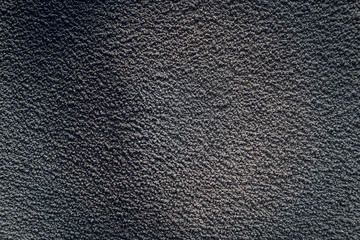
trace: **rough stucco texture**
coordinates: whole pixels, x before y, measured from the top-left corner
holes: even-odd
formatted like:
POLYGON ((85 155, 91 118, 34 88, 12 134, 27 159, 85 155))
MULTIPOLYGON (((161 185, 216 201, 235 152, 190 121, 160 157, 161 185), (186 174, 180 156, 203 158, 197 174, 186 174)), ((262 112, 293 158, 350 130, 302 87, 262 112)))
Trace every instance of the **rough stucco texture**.
POLYGON ((360 239, 360 233, 360 15, 359 1, 322 2, 318 1, 252 1, 245 3, 234 1, 173 1, 169 2, 95 1, 6 1, 1 1, 0 28, 0 239, 297 239, 360 239))

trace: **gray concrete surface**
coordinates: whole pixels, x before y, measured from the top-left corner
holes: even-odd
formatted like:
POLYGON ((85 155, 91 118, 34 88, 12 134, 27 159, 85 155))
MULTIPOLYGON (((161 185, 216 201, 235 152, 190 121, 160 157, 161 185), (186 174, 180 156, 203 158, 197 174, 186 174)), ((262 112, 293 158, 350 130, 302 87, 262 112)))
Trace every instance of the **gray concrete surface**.
POLYGON ((1 1, 0 29, 0 239, 360 239, 360 144, 360 85, 359 20, 360 10, 358 1, 243 1, 163 1, 155 3, 150 1, 14 1, 1 1))

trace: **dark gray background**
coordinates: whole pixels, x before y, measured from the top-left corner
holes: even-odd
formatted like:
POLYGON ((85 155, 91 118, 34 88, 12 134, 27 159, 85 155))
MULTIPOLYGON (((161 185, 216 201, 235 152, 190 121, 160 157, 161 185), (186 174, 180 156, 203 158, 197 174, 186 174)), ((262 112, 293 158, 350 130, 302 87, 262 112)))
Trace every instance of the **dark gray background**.
POLYGON ((360 233, 360 144, 360 40, 359 1, 337 1, 325 3, 320 1, 251 1, 244 3, 233 1, 177 1, 152 3, 148 1, 6 1, 1 1, 0 52, 0 239, 302 239, 359 239, 360 233))

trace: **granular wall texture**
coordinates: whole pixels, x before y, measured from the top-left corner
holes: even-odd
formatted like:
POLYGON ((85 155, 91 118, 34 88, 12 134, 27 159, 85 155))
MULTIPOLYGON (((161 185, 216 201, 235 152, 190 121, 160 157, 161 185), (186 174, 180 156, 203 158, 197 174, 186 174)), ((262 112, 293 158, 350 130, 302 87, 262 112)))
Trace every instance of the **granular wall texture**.
POLYGON ((358 1, 62 1, 15 1, 5 0, 0 2, 0 187, 0 239, 360 239, 360 5, 358 1))

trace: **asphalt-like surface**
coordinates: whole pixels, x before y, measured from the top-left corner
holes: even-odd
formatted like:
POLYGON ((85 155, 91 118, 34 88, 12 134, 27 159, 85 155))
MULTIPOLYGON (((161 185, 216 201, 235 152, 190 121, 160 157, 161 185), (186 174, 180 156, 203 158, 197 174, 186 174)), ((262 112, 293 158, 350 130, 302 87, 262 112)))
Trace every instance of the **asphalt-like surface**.
POLYGON ((360 239, 360 4, 355 1, 308 3, 301 1, 250 1, 244 4, 233 1, 216 1, 207 3, 184 1, 154 3, 125 1, 5 1, 0 4, 0 239, 360 239))

